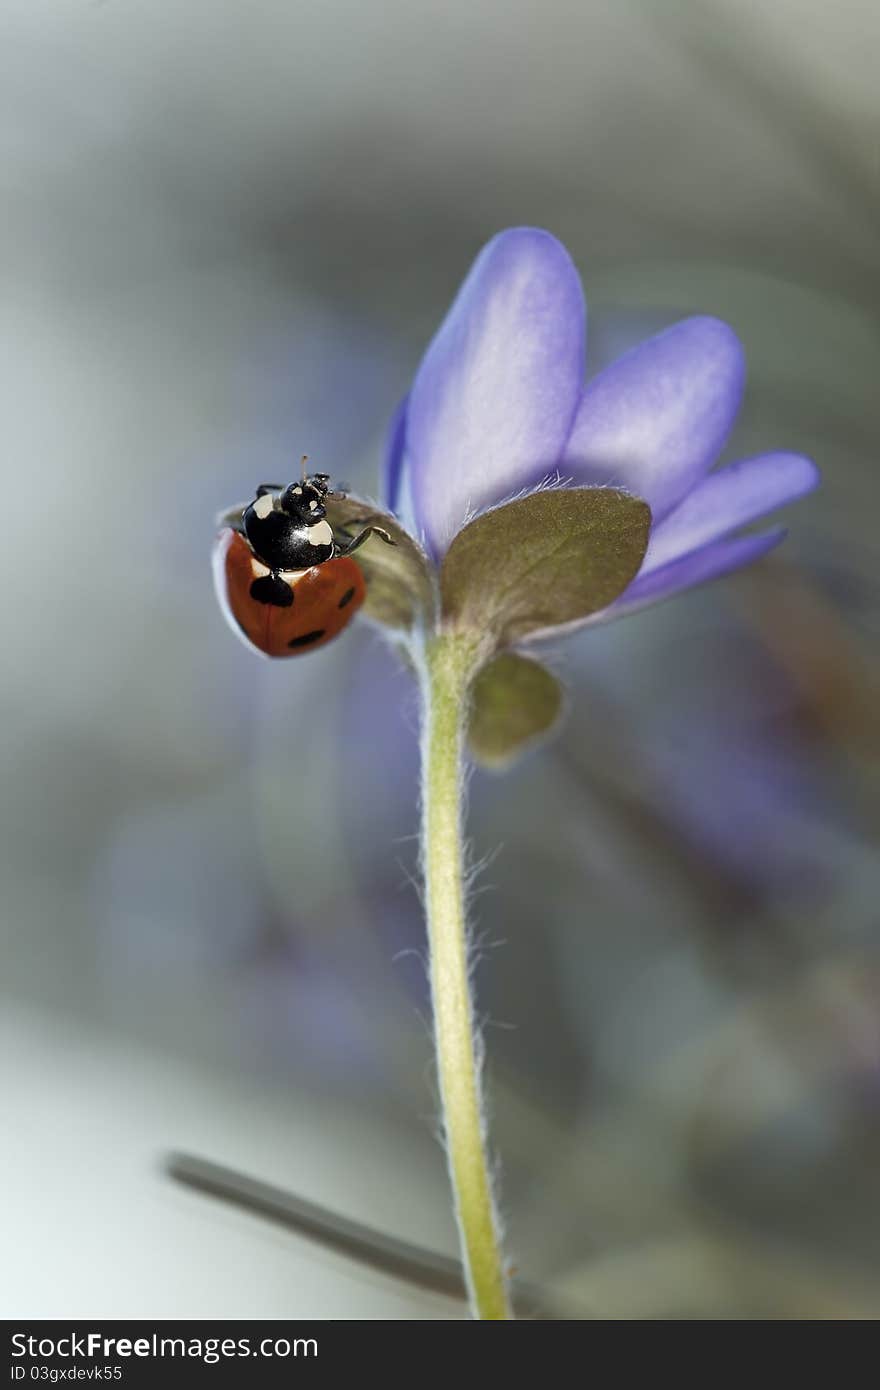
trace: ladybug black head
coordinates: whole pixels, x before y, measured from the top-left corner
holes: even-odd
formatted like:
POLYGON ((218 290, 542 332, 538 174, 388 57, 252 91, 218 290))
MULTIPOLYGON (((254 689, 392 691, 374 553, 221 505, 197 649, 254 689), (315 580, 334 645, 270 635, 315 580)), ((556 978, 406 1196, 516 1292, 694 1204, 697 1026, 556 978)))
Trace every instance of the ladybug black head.
POLYGON ((329 491, 329 477, 319 474, 294 483, 277 492, 265 485, 258 490, 258 495, 243 513, 243 530, 256 556, 273 572, 306 569, 332 558, 336 550, 332 531, 326 520, 325 500, 329 491))
POLYGON ((309 525, 326 517, 326 509, 323 503, 329 487, 324 483, 325 475, 315 475, 314 478, 291 484, 282 492, 279 500, 282 510, 302 523, 309 525))

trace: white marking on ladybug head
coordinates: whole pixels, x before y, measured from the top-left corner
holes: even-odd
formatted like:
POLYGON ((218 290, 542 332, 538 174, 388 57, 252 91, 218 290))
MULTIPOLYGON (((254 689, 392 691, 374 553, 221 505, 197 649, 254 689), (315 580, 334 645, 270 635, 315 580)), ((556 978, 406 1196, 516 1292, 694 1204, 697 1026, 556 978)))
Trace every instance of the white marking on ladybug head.
POLYGON ((332 529, 326 520, 322 519, 310 527, 308 531, 308 543, 314 547, 321 547, 333 544, 333 534, 332 529))
POLYGON ((275 498, 273 494, 267 493, 255 500, 253 507, 255 513, 260 520, 264 519, 271 513, 274 508, 275 498))
POLYGON ((300 485, 294 487, 293 491, 294 495, 298 496, 302 495, 303 489, 300 485))
POLYGON ((269 568, 263 565, 256 557, 251 557, 251 564, 252 572, 255 578, 267 577, 270 573, 269 568))
POLYGON ((318 505, 317 500, 312 500, 309 504, 310 510, 316 510, 318 505))

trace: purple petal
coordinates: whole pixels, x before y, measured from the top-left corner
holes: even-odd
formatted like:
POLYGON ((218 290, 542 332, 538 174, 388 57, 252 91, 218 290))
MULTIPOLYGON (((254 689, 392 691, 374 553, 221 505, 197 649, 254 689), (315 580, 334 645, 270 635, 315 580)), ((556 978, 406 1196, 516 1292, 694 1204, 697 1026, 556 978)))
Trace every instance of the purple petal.
POLYGON ((383 500, 390 511, 397 512, 399 504, 406 442, 407 411, 409 396, 402 399, 394 413, 389 427, 386 444, 385 464, 383 478, 383 500))
POLYGON ((739 461, 711 474, 700 482, 665 520, 653 528, 650 542, 639 579, 676 559, 759 519, 775 509, 808 493, 819 483, 819 472, 809 459, 793 453, 775 453, 739 461))
POLYGON ((639 345, 597 376, 585 390, 565 454, 563 471, 577 483, 622 486, 649 503, 656 523, 675 507, 713 463, 725 441, 739 408, 744 380, 744 357, 738 338, 725 323, 710 317, 695 317, 683 321, 639 345))
POLYGON ((714 542, 697 551, 687 554, 647 575, 639 575, 621 597, 600 615, 596 615, 597 620, 608 621, 647 605, 656 603, 692 587, 722 576, 747 565, 760 558, 783 540, 786 534, 786 528, 778 527, 766 532, 714 542))
POLYGON ((575 414, 584 378, 585 310, 580 280, 566 249, 546 231, 518 227, 498 235, 482 250, 420 365, 410 397, 407 421, 407 454, 416 519, 431 550, 440 554, 470 513, 544 479, 557 468, 575 414))

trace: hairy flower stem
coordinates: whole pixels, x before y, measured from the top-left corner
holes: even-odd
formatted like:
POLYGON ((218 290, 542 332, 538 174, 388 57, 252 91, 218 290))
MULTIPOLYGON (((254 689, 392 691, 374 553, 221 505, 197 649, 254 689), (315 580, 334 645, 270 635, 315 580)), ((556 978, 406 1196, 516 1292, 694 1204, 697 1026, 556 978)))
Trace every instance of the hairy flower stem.
POLYGON ((474 1316, 484 1320, 502 1320, 510 1317, 487 1159, 487 1145, 480 1090, 480 1042, 476 1032, 470 993, 462 836, 464 779, 464 735, 469 683, 478 656, 473 643, 454 633, 434 637, 427 646, 422 671, 423 705, 422 762, 422 860, 424 876, 435 1043, 445 1139, 463 1261, 474 1316))

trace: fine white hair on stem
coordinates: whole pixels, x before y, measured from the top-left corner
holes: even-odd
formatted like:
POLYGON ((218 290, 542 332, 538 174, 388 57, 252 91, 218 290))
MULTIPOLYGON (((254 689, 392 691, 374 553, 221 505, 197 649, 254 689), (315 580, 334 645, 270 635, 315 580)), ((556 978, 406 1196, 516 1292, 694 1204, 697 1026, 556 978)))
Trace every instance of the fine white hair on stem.
POLYGON ((477 1012, 473 1005, 473 973, 480 953, 479 940, 467 927, 473 878, 483 865, 470 868, 462 831, 469 770, 463 751, 471 680, 484 652, 480 639, 442 632, 414 656, 423 694, 421 867, 424 879, 430 962, 430 978, 443 1138, 461 1241, 463 1262, 473 1310, 482 1319, 498 1320, 510 1317, 495 1191, 495 1169, 488 1156, 488 1119, 481 1086, 485 1049, 477 1012))

